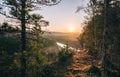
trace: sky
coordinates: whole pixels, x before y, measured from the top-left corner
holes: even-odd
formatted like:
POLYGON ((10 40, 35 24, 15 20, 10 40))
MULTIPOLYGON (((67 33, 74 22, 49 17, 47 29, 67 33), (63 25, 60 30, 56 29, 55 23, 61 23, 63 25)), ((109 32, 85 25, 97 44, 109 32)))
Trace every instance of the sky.
MULTIPOLYGON (((76 32, 80 32, 82 26, 82 22, 83 23, 85 19, 84 16, 86 15, 82 9, 79 13, 75 13, 75 10, 76 12, 78 6, 86 6, 86 4, 88 0, 62 0, 59 4, 52 6, 41 6, 41 10, 34 11, 34 13, 35 13, 39 14, 43 16, 45 20, 49 21, 49 23, 50 23, 48 27, 45 28, 46 30, 58 32, 69 32, 69 28, 70 26, 74 26, 76 32)), ((1 22, 6 20, 4 18, 1 14, 0 17, 1 18, 3 19, 0 19, 1 22)), ((0 4, 1 2, 1 0, 0 0, 0 4)))

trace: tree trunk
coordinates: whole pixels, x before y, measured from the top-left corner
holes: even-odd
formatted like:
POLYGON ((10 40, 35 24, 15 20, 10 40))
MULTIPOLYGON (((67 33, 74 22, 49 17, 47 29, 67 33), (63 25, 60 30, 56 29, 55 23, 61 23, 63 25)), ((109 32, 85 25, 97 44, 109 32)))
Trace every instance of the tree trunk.
POLYGON ((21 45, 22 43, 21 50, 21 55, 22 53, 21 60, 21 77, 26 77, 26 60, 24 56, 24 52, 26 49, 26 22, 25 15, 26 15, 25 11, 26 3, 25 5, 26 0, 22 0, 22 10, 21 14, 22 12, 21 19, 21 29, 22 27, 21 36, 21 45))
POLYGON ((107 40, 107 35, 108 21, 108 12, 109 4, 109 0, 104 0, 104 8, 105 10, 104 15, 105 13, 104 18, 104 25, 103 30, 104 28, 103 33, 103 45, 102 49, 103 47, 102 52, 103 52, 102 59, 102 69, 103 69, 102 73, 102 77, 108 77, 106 76, 107 74, 107 65, 106 64, 107 56, 106 51, 107 53, 107 42, 106 44, 107 40))

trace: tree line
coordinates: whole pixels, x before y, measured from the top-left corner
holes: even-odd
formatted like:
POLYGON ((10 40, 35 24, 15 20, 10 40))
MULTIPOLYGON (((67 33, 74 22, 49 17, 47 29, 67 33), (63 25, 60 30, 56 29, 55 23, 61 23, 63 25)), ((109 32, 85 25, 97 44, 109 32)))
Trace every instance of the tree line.
POLYGON ((89 16, 85 22, 84 30, 82 34, 78 38, 82 47, 88 50, 89 54, 93 55, 97 57, 96 59, 99 58, 102 62, 101 67, 102 65, 102 77, 111 77, 115 76, 118 77, 120 75, 118 75, 120 67, 119 64, 120 59, 116 56, 118 56, 120 55, 119 50, 120 52, 120 40, 119 42, 120 36, 120 22, 120 13, 119 15, 120 9, 120 1, 116 0, 102 0, 104 1, 96 0, 91 0, 88 4, 88 8, 84 10, 86 11, 84 12, 88 13, 88 17, 89 16), (117 60, 115 62, 114 60, 115 56, 117 60), (117 74, 118 76, 116 76, 116 74, 115 70, 117 70, 117 74), (114 56, 112 55, 115 54, 114 56))

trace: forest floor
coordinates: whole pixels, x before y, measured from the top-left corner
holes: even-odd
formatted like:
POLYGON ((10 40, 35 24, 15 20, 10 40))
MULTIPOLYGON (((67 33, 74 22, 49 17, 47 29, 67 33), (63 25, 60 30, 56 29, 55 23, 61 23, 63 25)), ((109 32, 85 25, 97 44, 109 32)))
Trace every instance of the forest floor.
POLYGON ((54 69, 56 70, 56 75, 55 73, 56 76, 54 77, 89 77, 88 74, 88 72, 85 72, 89 70, 93 67, 93 64, 96 64, 99 69, 100 67, 100 62, 99 61, 95 61, 94 62, 95 58, 88 54, 87 51, 79 51, 81 52, 76 52, 72 55, 74 56, 69 57, 66 61, 60 62, 62 61, 55 62, 57 63, 52 64, 54 69))

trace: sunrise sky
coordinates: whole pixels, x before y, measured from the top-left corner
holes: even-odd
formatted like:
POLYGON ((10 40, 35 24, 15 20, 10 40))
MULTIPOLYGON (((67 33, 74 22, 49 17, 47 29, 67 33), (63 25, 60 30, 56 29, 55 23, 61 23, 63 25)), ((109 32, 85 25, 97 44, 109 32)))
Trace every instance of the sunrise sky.
MULTIPOLYGON (((85 20, 84 18, 85 14, 84 11, 80 11, 79 13, 75 13, 76 10, 78 6, 86 6, 86 5, 88 1, 89 0, 62 0, 62 2, 57 5, 48 7, 46 6, 41 6, 41 10, 34 11, 34 12, 39 14, 43 16, 45 20, 49 21, 50 23, 50 24, 46 29, 50 31, 61 32, 68 32, 72 31, 69 29, 72 27, 74 27, 74 31, 72 32, 80 32, 81 26, 84 20, 85 20)), ((0 19, 0 22, 6 21, 5 20, 4 18, 1 14, 0 17, 1 18, 3 19, 0 19)), ((1 0, 0 0, 0 4, 1 2, 1 0)))

